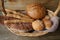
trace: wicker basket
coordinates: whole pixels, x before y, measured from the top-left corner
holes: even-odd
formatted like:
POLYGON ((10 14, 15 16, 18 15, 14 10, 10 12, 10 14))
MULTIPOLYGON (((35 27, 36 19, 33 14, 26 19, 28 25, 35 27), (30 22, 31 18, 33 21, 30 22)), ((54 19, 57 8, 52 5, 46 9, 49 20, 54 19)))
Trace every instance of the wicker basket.
MULTIPOLYGON (((50 10, 47 10, 50 15, 51 13, 50 17, 51 15, 51 20, 53 23, 52 27, 48 30, 40 31, 35 31, 31 33, 26 33, 18 31, 20 30, 16 30, 9 28, 7 25, 6 27, 13 33, 20 36, 27 36, 31 37, 40 36, 47 34, 47 33, 55 31, 57 29, 59 21, 58 22, 59 18, 56 16, 52 16, 54 12, 50 10)), ((3 13, 7 14, 6 13, 6 11, 4 7, 4 0, 0 0, 2 1, 2 9, 3 13)))

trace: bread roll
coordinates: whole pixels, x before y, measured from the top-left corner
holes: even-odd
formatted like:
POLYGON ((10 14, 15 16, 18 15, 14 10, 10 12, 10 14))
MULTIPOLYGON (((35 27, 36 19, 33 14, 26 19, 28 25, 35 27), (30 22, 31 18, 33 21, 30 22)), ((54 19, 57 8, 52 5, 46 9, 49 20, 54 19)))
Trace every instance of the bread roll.
POLYGON ((39 20, 35 20, 37 21, 32 22, 32 26, 34 30, 39 31, 43 30, 44 28, 43 22, 39 20))
POLYGON ((37 3, 33 4, 27 5, 27 9, 26 7, 27 11, 27 14, 31 17, 35 19, 43 19, 41 18, 45 17, 46 13, 46 10, 42 4, 38 4, 37 3))
POLYGON ((50 16, 46 16, 43 20, 44 24, 45 24, 45 28, 48 29, 50 29, 52 25, 52 23, 49 17, 50 16))

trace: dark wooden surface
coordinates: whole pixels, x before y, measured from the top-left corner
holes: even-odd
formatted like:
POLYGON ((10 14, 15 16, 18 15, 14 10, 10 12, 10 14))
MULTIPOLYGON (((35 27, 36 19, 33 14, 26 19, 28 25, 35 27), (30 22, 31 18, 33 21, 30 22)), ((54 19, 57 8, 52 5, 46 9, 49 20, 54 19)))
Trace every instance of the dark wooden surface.
MULTIPOLYGON (((46 34, 46 35, 39 37, 26 37, 18 36, 12 33, 4 26, 0 25, 0 40, 60 40, 60 23, 59 21, 59 26, 57 30, 55 32, 46 34)), ((50 0, 52 1, 48 1, 48 2, 44 4, 46 8, 51 9, 49 10, 55 11, 57 7, 58 1, 60 0, 50 0)), ((58 15, 60 18, 60 11, 58 15)))

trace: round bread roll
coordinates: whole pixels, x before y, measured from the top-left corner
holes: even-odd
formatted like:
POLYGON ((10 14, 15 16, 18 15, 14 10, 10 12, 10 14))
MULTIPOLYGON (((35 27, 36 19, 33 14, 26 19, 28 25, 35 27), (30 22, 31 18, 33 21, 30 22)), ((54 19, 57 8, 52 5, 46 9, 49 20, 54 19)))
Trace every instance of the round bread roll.
POLYGON ((39 31, 43 30, 44 28, 43 22, 39 20, 35 20, 37 21, 32 22, 32 26, 34 30, 39 31))
POLYGON ((46 16, 43 20, 44 24, 46 29, 50 29, 52 25, 52 21, 50 20, 49 16, 46 16))
POLYGON ((42 4, 38 4, 37 3, 33 4, 27 5, 27 9, 26 7, 27 11, 27 14, 31 17, 35 19, 43 19, 41 18, 45 17, 46 13, 46 10, 42 4))

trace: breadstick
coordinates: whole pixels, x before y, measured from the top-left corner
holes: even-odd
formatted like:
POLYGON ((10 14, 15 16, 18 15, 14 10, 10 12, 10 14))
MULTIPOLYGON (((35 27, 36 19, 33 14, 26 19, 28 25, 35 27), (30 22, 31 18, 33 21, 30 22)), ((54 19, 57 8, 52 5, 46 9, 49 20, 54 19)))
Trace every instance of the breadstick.
POLYGON ((25 21, 25 19, 32 20, 34 19, 28 18, 30 19, 20 16, 21 15, 17 15, 13 14, 15 15, 11 14, 7 14, 6 16, 12 17, 20 19, 24 19, 25 21))
POLYGON ((31 20, 19 20, 15 19, 17 20, 4 20, 4 23, 14 23, 25 22, 34 22, 31 20))
POLYGON ((17 12, 12 10, 4 9, 8 12, 12 12, 13 16, 14 14, 19 15, 27 18, 31 18, 30 17, 19 12, 17 12))

